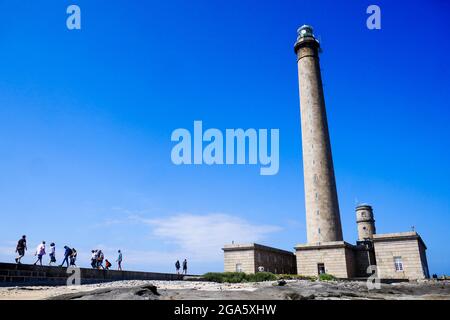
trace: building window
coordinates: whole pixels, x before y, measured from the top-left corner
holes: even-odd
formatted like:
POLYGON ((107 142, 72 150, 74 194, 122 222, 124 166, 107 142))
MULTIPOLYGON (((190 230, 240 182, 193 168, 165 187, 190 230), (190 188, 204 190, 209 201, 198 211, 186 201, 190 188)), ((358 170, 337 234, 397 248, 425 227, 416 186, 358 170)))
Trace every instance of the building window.
POLYGON ((401 257, 394 257, 394 261, 395 269, 396 272, 400 272, 404 270, 403 267, 403 262, 401 257))
POLYGON ((243 272, 242 268, 242 264, 238 263, 240 264, 236 264, 236 272, 243 272))
POLYGON ((320 275, 326 273, 325 269, 325 265, 322 263, 320 263, 316 266, 318 266, 318 274, 320 275))

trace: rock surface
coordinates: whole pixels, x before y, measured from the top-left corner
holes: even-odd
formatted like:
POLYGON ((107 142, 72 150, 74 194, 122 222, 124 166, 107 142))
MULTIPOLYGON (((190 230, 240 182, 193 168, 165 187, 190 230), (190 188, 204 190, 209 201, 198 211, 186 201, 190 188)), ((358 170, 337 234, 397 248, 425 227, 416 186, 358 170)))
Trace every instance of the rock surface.
POLYGON ((41 299, 64 300, 199 300, 220 300, 224 299, 237 300, 245 299, 258 300, 274 299, 279 300, 308 300, 341 299, 345 300, 360 299, 421 299, 439 300, 443 299, 450 300, 450 281, 430 281, 389 284, 382 284, 380 289, 368 290, 365 282, 342 281, 316 282, 305 280, 286 280, 283 285, 272 281, 256 283, 227 284, 193 281, 122 281, 92 285, 52 287, 20 287, 0 288, 0 300, 11 299, 41 299))

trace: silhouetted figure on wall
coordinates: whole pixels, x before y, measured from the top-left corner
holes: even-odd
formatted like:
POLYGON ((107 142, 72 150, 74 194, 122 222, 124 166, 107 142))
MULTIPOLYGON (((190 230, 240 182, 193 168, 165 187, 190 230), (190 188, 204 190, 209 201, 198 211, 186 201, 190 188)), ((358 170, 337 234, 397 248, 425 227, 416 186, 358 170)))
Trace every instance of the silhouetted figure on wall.
POLYGON ((18 257, 15 258, 16 263, 19 264, 21 263, 21 258, 23 258, 27 249, 26 240, 26 235, 23 235, 21 239, 18 242, 16 248, 16 253, 18 253, 18 257))
POLYGON ((72 253, 72 248, 71 250, 68 246, 64 246, 65 251, 64 255, 64 259, 61 265, 60 264, 61 268, 66 262, 66 266, 69 267, 69 259, 72 253))
POLYGON ((176 269, 176 273, 179 274, 180 274, 180 268, 181 266, 179 260, 177 260, 175 264, 176 269))
POLYGON ((184 259, 183 264, 183 273, 186 274, 187 274, 187 261, 188 260, 184 259))
POLYGON ((116 261, 118 264, 118 270, 122 271, 122 264, 121 266, 123 258, 121 250, 118 250, 118 257, 116 261))

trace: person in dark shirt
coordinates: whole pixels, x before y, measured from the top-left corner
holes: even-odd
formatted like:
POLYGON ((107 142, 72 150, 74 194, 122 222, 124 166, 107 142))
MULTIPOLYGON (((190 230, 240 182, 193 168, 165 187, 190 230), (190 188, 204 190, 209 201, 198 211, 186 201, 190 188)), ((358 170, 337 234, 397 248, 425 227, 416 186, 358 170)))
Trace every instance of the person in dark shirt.
POLYGON ((183 273, 186 274, 187 274, 187 261, 188 260, 184 259, 183 264, 183 273))
POLYGON ((179 274, 180 272, 180 263, 178 259, 175 264, 176 269, 176 273, 179 274))
POLYGON ((72 248, 72 252, 70 256, 70 265, 72 266, 76 266, 77 252, 75 248, 72 248))
POLYGON ((18 257, 15 258, 16 263, 19 264, 21 263, 21 258, 23 258, 27 249, 26 240, 26 235, 23 235, 21 239, 19 240, 17 245, 16 248, 16 253, 18 253, 18 257))
POLYGON ((69 266, 69 259, 73 252, 71 251, 73 250, 68 247, 69 246, 64 246, 65 251, 64 255, 64 259, 61 265, 59 266, 62 267, 65 262, 68 268, 69 266))

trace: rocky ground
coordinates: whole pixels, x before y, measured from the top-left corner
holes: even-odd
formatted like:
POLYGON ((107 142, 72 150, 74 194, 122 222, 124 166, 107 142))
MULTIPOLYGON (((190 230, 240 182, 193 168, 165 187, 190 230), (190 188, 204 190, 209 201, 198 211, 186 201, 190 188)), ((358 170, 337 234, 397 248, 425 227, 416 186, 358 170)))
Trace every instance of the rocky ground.
POLYGON ((228 299, 233 300, 247 299, 256 300, 277 299, 275 300, 338 299, 421 299, 439 300, 443 299, 450 300, 450 281, 426 281, 418 283, 381 284, 381 289, 368 290, 365 282, 338 281, 322 282, 315 282, 304 280, 290 280, 285 283, 274 281, 255 283, 228 284, 194 281, 123 281, 91 285, 50 287, 18 287, 0 288, 0 300, 33 300, 37 299, 66 300, 212 300, 228 299))

